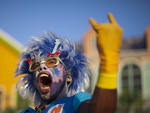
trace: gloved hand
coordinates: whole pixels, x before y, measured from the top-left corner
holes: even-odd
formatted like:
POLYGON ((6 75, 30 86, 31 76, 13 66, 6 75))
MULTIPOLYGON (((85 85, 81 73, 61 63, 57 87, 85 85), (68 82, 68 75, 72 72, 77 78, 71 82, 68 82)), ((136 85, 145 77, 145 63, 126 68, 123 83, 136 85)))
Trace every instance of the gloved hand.
POLYGON ((98 23, 91 18, 90 17, 89 21, 96 32, 97 34, 97 44, 100 57, 100 77, 97 84, 98 87, 109 89, 115 89, 116 87, 116 77, 118 70, 118 65, 119 57, 121 42, 122 35, 122 31, 121 27, 120 27, 115 19, 111 13, 108 14, 109 23, 103 23, 105 24, 98 23))

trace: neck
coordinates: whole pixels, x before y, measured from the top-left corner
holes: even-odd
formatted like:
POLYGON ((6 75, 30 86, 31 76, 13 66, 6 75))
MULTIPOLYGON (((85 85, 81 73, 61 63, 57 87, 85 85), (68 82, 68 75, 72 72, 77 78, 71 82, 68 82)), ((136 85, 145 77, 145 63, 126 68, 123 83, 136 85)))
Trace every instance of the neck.
POLYGON ((50 99, 46 100, 48 99, 44 100, 42 99, 43 102, 41 102, 47 104, 47 105, 52 103, 53 102, 58 100, 64 97, 68 97, 67 96, 68 89, 65 85, 63 89, 62 87, 62 90, 61 90, 54 95, 55 96, 50 97, 50 99))

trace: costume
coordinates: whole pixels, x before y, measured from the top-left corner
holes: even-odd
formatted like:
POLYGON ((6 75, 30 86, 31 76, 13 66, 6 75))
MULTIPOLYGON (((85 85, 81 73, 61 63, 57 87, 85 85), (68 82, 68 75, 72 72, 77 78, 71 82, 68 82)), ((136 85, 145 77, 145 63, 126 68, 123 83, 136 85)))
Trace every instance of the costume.
MULTIPOLYGON (((69 97, 65 97, 55 101, 48 105, 47 108, 44 109, 42 113, 75 113, 77 109, 81 103, 87 100, 90 100, 91 99, 91 95, 88 93, 82 92, 80 92, 78 93, 73 96, 69 97)), ((30 108, 27 108, 20 113, 26 113, 27 110, 28 112, 29 113, 34 113, 39 111, 36 111, 30 108)))

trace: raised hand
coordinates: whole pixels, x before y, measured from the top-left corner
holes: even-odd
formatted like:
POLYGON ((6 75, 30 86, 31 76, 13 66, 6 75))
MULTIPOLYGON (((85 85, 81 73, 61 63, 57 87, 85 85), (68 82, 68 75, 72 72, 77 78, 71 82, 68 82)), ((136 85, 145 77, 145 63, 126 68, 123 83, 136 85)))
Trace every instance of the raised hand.
POLYGON ((106 72, 116 72, 118 67, 118 60, 120 49, 122 34, 122 29, 118 24, 114 17, 110 12, 108 15, 109 23, 103 23, 105 24, 99 23, 98 23, 94 20, 91 18, 90 17, 89 21, 91 24, 94 30, 96 31, 97 35, 97 43, 100 56, 101 62, 101 71, 106 72))

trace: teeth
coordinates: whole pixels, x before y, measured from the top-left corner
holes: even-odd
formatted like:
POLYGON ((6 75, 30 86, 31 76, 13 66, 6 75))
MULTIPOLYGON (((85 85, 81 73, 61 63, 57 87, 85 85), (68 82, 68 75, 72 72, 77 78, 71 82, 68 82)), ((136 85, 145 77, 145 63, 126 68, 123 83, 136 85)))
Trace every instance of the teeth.
POLYGON ((40 77, 48 77, 48 75, 46 74, 41 74, 40 77))
POLYGON ((41 87, 41 89, 49 89, 49 87, 41 87))

